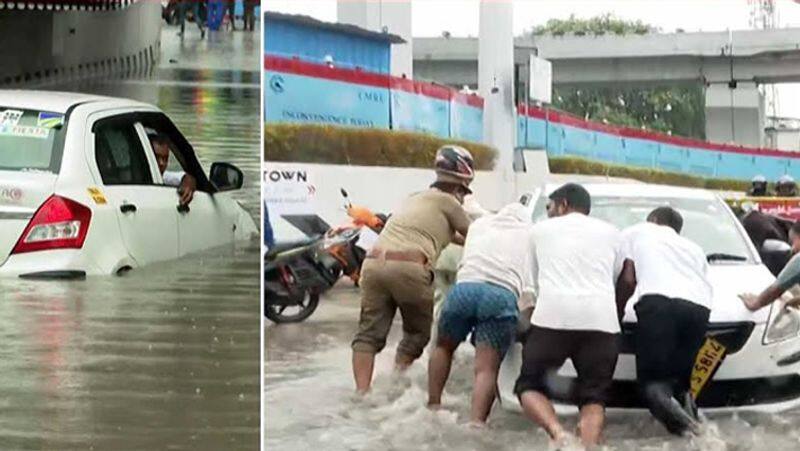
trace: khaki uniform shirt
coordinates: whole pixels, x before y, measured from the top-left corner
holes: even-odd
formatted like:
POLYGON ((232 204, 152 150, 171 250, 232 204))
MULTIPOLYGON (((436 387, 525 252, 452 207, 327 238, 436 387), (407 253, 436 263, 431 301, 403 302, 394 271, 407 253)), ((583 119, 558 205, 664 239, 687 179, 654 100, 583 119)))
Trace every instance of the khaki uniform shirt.
POLYGON ((393 213, 380 235, 375 245, 377 249, 396 251, 418 251, 424 253, 431 265, 435 263, 440 253, 451 241, 456 231, 466 232, 470 222, 462 206, 454 196, 432 188, 431 189, 415 194, 406 199, 397 211, 393 213))

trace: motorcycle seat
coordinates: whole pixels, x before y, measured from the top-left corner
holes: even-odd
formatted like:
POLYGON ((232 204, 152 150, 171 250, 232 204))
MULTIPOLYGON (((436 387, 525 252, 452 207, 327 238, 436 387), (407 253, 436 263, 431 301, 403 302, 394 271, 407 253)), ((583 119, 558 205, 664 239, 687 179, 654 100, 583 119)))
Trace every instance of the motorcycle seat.
POLYGON ((277 243, 272 247, 268 249, 266 256, 267 260, 273 258, 279 254, 286 251, 306 246, 311 244, 315 242, 319 237, 308 237, 303 239, 299 240, 277 243))

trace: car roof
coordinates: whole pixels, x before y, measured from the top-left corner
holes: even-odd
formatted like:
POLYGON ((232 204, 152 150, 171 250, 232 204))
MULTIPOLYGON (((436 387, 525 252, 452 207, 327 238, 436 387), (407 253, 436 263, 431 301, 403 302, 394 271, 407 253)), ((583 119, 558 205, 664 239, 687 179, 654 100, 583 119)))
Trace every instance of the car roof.
POLYGON ((108 104, 108 106, 118 106, 122 103, 133 106, 147 106, 152 108, 152 106, 132 100, 89 94, 68 92, 25 90, 0 90, 0 107, 8 107, 46 111, 65 114, 71 107, 79 104, 90 102, 104 104, 108 104))
MULTIPOLYGON (((638 184, 634 185, 621 183, 588 183, 581 185, 588 190, 591 195, 596 196, 609 196, 618 197, 641 198, 653 197, 660 198, 676 198, 699 199, 713 200, 717 197, 713 192, 705 189, 679 187, 666 185, 646 184, 638 184)), ((545 193, 549 194, 559 188, 563 184, 545 184, 544 189, 545 193)))

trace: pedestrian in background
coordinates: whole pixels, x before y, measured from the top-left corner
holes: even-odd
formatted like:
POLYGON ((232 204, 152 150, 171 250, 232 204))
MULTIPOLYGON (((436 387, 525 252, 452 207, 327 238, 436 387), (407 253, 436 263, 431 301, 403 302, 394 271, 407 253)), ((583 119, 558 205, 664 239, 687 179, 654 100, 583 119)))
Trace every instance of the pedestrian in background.
POLYGON ((236 31, 235 22, 236 15, 235 14, 236 4, 236 0, 226 0, 226 10, 229 18, 229 22, 231 27, 231 31, 236 31))
POLYGON ((185 25, 186 15, 188 11, 192 11, 194 20, 200 31, 201 35, 201 39, 203 39, 205 35, 205 29, 202 22, 200 11, 201 4, 204 0, 182 0, 178 10, 180 29, 179 36, 183 36, 185 31, 185 25))
POLYGON ((264 202, 263 213, 263 233, 264 245, 269 249, 275 246, 275 241, 273 229, 270 220, 269 215, 269 211, 266 202, 264 202))
POLYGON ((768 185, 766 178, 760 174, 753 177, 751 181, 751 187, 748 189, 747 194, 749 196, 756 197, 760 197, 769 196, 768 185))
MULTIPOLYGON (((451 243, 441 253, 434 267, 434 318, 438 318, 438 314, 445 299, 456 282, 456 276, 463 252, 463 247, 459 245, 451 243)), ((490 213, 479 204, 473 195, 465 196, 463 207, 471 222, 481 217, 490 213)))
POLYGON ((259 4, 259 0, 244 0, 244 30, 249 31, 254 31, 255 21, 255 9, 259 4))

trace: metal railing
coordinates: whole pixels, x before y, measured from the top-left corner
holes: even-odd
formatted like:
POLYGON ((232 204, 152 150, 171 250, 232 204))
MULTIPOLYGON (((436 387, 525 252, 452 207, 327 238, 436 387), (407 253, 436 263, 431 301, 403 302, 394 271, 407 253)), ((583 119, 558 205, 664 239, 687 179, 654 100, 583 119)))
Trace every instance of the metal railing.
POLYGON ((0 11, 104 11, 116 10, 125 8, 140 0, 36 0, 16 1, 0 0, 0 11))

